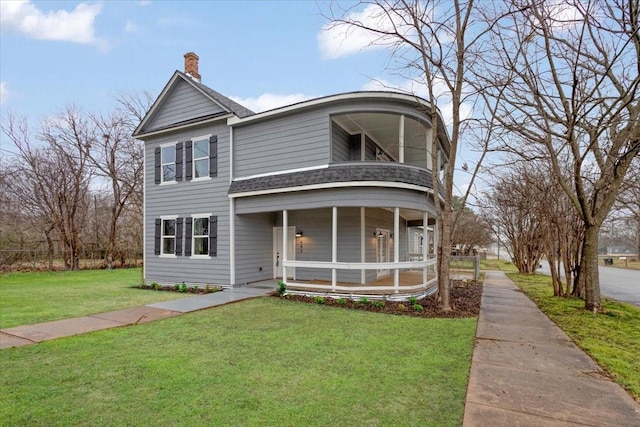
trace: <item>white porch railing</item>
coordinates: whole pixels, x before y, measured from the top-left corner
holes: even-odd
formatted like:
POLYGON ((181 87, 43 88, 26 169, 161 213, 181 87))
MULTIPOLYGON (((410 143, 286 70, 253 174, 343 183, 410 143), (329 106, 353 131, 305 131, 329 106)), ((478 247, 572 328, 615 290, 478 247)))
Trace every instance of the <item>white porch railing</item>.
POLYGON ((311 261, 297 261, 287 260, 283 261, 283 266, 287 268, 310 268, 338 270, 376 270, 387 269, 393 271, 394 279, 394 285, 378 285, 374 286, 362 284, 355 284, 348 286, 338 284, 336 280, 336 274, 332 274, 332 284, 316 284, 304 282, 297 282, 294 280, 285 280, 286 285, 302 287, 315 290, 323 290, 352 292, 356 289, 358 292, 367 291, 393 291, 395 294, 401 290, 406 291, 414 291, 428 288, 437 282, 437 275, 428 280, 428 268, 436 265, 437 259, 433 258, 425 261, 391 262, 378 263, 376 262, 333 262, 311 261), (399 280, 399 272, 402 270, 412 270, 423 270, 423 278, 422 283, 411 285, 400 285, 399 280))

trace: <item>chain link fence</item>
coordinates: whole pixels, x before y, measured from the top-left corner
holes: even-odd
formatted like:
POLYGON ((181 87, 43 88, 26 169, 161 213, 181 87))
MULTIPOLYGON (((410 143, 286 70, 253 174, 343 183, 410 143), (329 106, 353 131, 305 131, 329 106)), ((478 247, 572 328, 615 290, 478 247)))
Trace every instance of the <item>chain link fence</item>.
MULTIPOLYGON (((57 271, 66 269, 64 252, 58 251, 52 254, 45 250, 0 250, 0 271, 4 272, 21 271, 57 271)), ((81 250, 79 256, 79 269, 100 269, 109 267, 106 257, 106 250, 100 249, 95 250, 81 250)), ((142 251, 139 249, 127 249, 118 251, 118 255, 112 259, 112 267, 116 268, 127 267, 134 267, 142 265, 142 251)))

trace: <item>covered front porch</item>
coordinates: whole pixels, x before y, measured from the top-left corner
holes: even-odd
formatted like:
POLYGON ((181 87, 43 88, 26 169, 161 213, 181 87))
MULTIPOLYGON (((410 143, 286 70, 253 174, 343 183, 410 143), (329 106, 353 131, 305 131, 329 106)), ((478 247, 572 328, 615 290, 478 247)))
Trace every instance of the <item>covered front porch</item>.
POLYGON ((280 227, 274 227, 274 249, 275 255, 274 276, 286 284, 288 292, 295 293, 357 298, 363 297, 393 299, 405 299, 412 296, 420 297, 435 292, 437 280, 435 248, 437 244, 436 236, 429 225, 435 224, 434 218, 430 218, 428 212, 409 209, 393 208, 335 207, 305 211, 283 210, 278 214, 280 227))

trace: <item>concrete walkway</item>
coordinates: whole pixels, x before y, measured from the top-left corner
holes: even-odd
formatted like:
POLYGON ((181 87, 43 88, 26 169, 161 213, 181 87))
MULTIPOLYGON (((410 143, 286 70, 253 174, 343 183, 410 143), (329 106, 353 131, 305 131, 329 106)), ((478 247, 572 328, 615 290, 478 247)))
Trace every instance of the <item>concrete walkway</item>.
POLYGON ((0 349, 27 345, 49 340, 100 330, 149 322, 226 304, 251 298, 267 295, 276 289, 276 281, 267 281, 249 285, 228 289, 221 292, 190 297, 98 314, 16 327, 8 328, 0 330, 0 349))
POLYGON ((640 426, 640 407, 625 390, 608 378, 594 361, 582 351, 501 272, 491 271, 486 274, 467 394, 463 426, 563 426, 576 425, 599 426, 640 426))

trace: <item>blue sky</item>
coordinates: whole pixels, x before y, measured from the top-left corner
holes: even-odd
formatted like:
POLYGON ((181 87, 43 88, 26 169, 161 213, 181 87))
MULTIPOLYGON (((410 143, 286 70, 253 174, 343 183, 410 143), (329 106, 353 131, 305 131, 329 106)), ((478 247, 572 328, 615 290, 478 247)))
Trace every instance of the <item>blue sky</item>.
POLYGON ((331 44, 318 41, 327 22, 321 15, 322 4, 311 1, 178 2, 158 1, 57 2, 53 1, 3 2, 1 15, 0 74, 2 89, 2 110, 28 116, 31 122, 53 113, 72 103, 90 110, 108 109, 114 96, 122 92, 148 91, 157 95, 176 68, 183 71, 185 52, 194 51, 200 56, 200 73, 205 84, 226 95, 249 103, 248 108, 260 109, 305 98, 367 88, 372 78, 384 77, 387 60, 384 50, 341 49, 348 54, 338 53, 345 40, 335 41, 332 59, 326 53, 331 44))
MULTIPOLYGON (((115 1, 89 2, 63 1, 1 1, 0 5, 0 107, 3 119, 9 113, 26 117, 32 130, 44 118, 54 114, 71 104, 91 112, 106 112, 115 105, 113 99, 120 94, 148 91, 155 96, 159 93, 176 69, 184 70, 184 53, 192 51, 200 55, 199 68, 203 83, 255 111, 261 111, 311 98, 343 92, 383 88, 390 85, 426 96, 425 88, 411 88, 410 83, 391 73, 389 52, 378 46, 371 47, 369 35, 354 30, 345 38, 344 29, 327 30, 329 22, 322 14, 328 7, 327 2, 305 1, 115 1)), ((350 12, 365 22, 371 22, 371 11, 359 6, 350 12)), ((11 152, 11 147, 4 135, 0 135, 0 153, 11 152)), ((439 104, 446 121, 450 115, 450 107, 439 104)), ((466 161, 464 153, 458 161, 466 161)), ((349 7, 344 1, 340 6, 349 7)))

